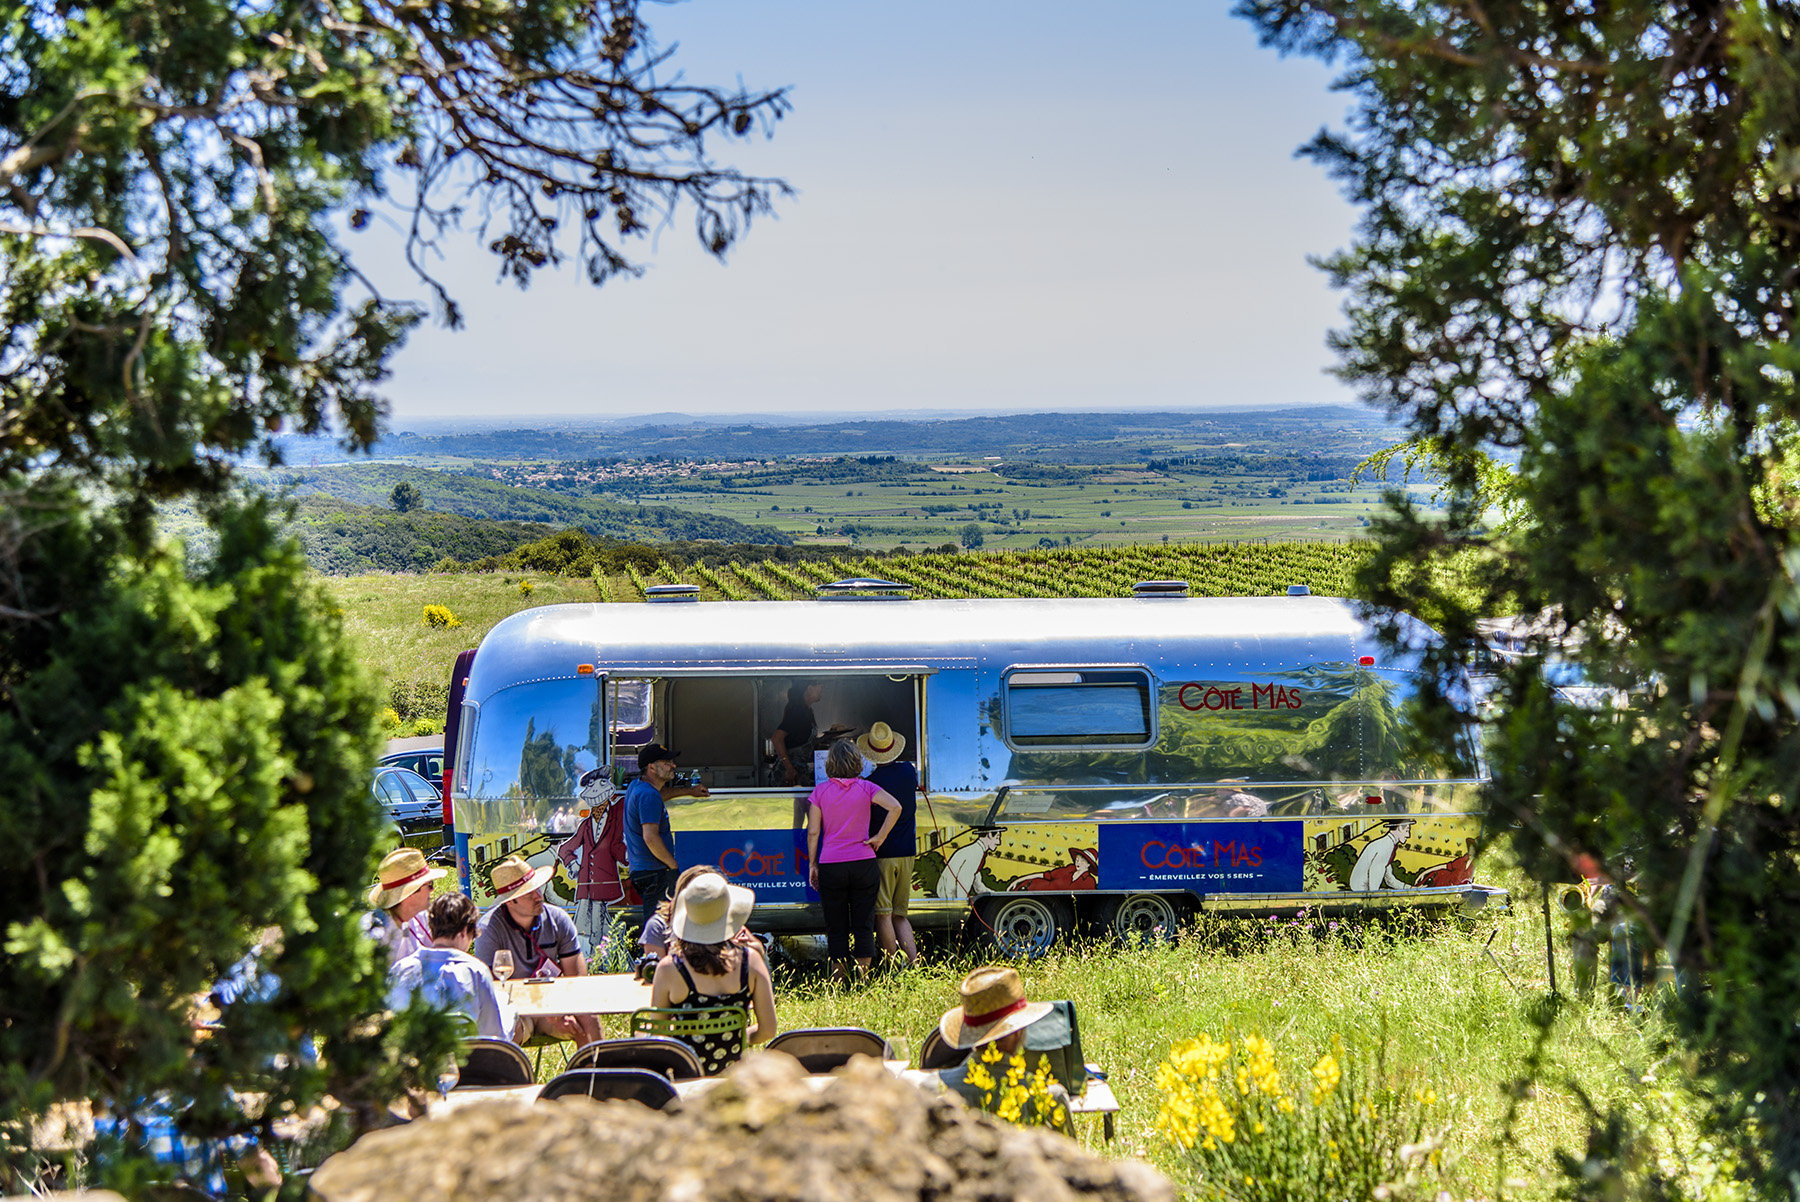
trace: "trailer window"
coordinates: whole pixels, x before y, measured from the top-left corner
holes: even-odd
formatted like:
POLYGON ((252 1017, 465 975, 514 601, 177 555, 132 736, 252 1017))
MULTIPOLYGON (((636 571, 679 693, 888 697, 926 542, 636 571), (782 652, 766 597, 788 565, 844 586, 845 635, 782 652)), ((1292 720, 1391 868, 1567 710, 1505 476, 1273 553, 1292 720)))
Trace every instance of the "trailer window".
POLYGON ((1020 748, 1143 747, 1154 743, 1154 715, 1151 680, 1147 671, 1127 669, 1017 669, 1007 674, 1005 687, 1007 741, 1020 748))

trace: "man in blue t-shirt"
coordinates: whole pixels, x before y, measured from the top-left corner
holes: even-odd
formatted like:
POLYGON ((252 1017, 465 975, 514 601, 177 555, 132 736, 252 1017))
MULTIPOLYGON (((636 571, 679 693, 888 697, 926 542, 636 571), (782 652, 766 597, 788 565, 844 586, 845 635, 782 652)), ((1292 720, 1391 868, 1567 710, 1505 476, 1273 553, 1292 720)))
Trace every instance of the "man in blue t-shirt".
MULTIPOLYGON (((914 765, 899 759, 907 740, 883 722, 875 722, 870 731, 857 740, 858 750, 873 767, 866 776, 900 803, 900 815, 888 837, 876 851, 879 881, 875 912, 876 933, 883 955, 891 955, 897 948, 905 954, 908 967, 917 963, 919 958, 908 914, 916 846, 916 814, 918 778, 914 765)), ((879 824, 872 815, 871 837, 878 832, 879 824)))
POLYGON ((657 905, 669 895, 679 870, 665 801, 677 797, 707 797, 709 791, 703 786, 672 786, 678 754, 658 743, 650 743, 638 753, 639 777, 628 786, 624 800, 624 834, 630 881, 641 897, 641 923, 647 924, 657 905))

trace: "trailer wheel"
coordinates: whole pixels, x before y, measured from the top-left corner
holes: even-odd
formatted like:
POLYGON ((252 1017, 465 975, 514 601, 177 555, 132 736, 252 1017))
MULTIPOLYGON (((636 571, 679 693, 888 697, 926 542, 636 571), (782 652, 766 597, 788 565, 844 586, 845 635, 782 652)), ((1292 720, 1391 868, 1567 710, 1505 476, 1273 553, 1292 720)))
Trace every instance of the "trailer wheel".
POLYGON ((1113 901, 1109 913, 1102 913, 1102 920, 1116 941, 1131 946, 1143 946, 1159 942, 1171 942, 1176 938, 1182 915, 1182 906, 1169 894, 1145 892, 1126 895, 1113 901))
POLYGON ((976 917, 982 936, 1002 957, 1036 959, 1044 955, 1061 934, 1072 927, 1072 919, 1065 903, 1059 900, 1027 896, 1008 896, 996 899, 985 899, 977 906, 976 917))

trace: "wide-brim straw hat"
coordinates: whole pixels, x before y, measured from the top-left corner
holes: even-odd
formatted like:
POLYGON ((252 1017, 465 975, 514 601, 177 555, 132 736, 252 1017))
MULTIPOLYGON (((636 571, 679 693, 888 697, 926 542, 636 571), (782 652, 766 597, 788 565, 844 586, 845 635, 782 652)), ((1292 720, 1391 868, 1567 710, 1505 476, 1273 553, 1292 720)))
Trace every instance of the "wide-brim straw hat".
POLYGON ((887 722, 875 722, 870 731, 856 740, 856 748, 864 758, 875 764, 885 764, 897 758, 904 750, 906 742, 904 737, 892 731, 887 722))
POLYGON ((447 875, 447 869, 429 867, 422 852, 415 848, 402 847, 385 856, 378 869, 378 884, 371 888, 367 895, 368 904, 377 910, 390 908, 421 888, 429 888, 432 882, 447 875))
POLYGON ((504 902, 540 889, 554 873, 554 866, 547 866, 535 869, 521 857, 514 855, 508 857, 495 866, 490 876, 493 893, 497 901, 504 902))
POLYGON ((939 1030, 946 1044, 957 1049, 972 1048, 1004 1037, 1028 1026, 1049 1014, 1054 1008, 1050 1002, 1030 1002, 1026 1000, 1021 978, 1014 968, 1003 966, 987 966, 970 973, 961 984, 962 1005, 946 1012, 940 1022, 939 1030))
POLYGON ((670 920, 670 931, 677 938, 687 943, 714 944, 727 942, 743 928, 753 908, 755 895, 751 889, 728 884, 722 874, 706 873, 693 878, 675 899, 670 920))

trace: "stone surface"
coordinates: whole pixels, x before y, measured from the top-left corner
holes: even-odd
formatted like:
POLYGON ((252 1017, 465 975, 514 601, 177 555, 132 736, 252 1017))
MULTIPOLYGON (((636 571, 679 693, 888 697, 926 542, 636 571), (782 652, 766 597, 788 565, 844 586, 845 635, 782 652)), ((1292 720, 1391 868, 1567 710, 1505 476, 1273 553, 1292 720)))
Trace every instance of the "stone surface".
POLYGON ((397 1196, 456 1199, 460 1202, 517 1202, 522 1198, 554 1198, 571 1202, 939 1202, 1173 1202, 1172 1185, 1145 1163, 1098 1158, 1053 1132, 1016 1128, 893 1077, 872 1059, 853 1060, 826 1089, 811 1088, 796 1060, 764 1053, 745 1058, 717 1088, 683 1108, 656 1112, 635 1103, 566 1098, 549 1103, 476 1105, 367 1137, 317 1170, 311 1186, 327 1202, 390 1202, 397 1196))

